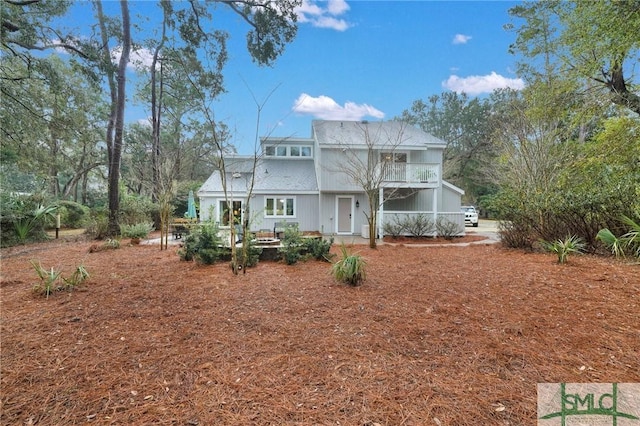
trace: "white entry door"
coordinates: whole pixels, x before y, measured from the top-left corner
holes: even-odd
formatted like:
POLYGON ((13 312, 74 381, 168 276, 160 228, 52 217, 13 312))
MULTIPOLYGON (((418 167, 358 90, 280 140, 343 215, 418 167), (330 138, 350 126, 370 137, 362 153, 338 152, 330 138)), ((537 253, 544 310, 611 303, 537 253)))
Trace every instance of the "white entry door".
POLYGON ((353 197, 345 196, 337 196, 337 211, 336 215, 337 219, 336 227, 337 225, 336 234, 353 234, 353 197))

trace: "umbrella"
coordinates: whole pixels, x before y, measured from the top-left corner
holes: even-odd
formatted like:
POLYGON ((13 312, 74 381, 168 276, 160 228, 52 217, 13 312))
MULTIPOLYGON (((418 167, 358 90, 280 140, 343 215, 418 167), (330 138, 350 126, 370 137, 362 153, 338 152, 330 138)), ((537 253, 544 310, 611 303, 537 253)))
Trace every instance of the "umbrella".
POLYGON ((184 215, 188 218, 194 219, 197 218, 197 214, 195 205, 195 201, 193 191, 189 191, 188 202, 188 206, 187 211, 184 215))

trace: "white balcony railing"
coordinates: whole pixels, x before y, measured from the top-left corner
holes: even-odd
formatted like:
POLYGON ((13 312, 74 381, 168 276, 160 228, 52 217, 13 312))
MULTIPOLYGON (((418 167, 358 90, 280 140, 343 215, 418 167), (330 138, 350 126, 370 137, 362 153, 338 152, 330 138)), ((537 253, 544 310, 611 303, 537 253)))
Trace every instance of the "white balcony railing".
POLYGON ((437 183, 439 180, 439 165, 434 163, 386 163, 382 165, 383 169, 383 180, 387 182, 425 183, 437 183))

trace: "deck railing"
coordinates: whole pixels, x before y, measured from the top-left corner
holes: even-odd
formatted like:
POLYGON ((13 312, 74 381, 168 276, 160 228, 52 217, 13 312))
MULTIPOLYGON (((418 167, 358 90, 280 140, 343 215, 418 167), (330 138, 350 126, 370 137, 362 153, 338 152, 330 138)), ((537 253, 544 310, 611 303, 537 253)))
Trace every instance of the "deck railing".
POLYGON ((439 165, 435 163, 386 163, 382 165, 383 169, 383 180, 387 182, 398 182, 421 183, 437 183, 439 179, 439 165))

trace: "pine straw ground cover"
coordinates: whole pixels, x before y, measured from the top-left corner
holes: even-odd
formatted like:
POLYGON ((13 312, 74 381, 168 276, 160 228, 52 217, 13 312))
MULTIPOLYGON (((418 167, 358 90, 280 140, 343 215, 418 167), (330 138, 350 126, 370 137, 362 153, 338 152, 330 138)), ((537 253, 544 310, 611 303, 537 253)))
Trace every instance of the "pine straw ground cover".
POLYGON ((639 267, 592 256, 572 256, 567 265, 556 265, 554 255, 504 250, 495 244, 460 247, 381 246, 375 251, 362 246, 354 248, 368 261, 368 280, 359 288, 337 284, 329 274, 330 264, 312 261, 291 266, 264 261, 244 275, 233 276, 228 265, 203 266, 180 261, 173 247, 163 252, 152 246, 125 246, 116 250, 88 253, 91 242, 53 242, 2 251, 1 310, 1 425, 97 425, 536 425, 536 384, 540 382, 640 382, 639 267), (91 275, 85 286, 71 293, 59 292, 46 299, 30 292, 36 276, 29 262, 31 258, 69 273, 82 262, 91 275))

